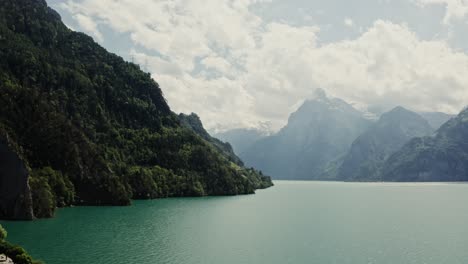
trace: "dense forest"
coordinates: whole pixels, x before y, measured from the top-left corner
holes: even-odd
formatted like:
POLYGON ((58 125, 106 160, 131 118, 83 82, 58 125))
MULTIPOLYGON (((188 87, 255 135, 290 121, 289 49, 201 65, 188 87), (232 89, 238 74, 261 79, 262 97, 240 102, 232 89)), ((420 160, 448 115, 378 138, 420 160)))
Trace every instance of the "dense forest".
POLYGON ((182 125, 194 131, 198 135, 210 143, 219 151, 231 162, 231 166, 248 178, 253 185, 255 189, 264 189, 272 186, 271 178, 268 176, 264 176, 262 171, 258 171, 253 168, 246 168, 243 161, 235 154, 233 149, 230 143, 224 142, 218 139, 213 137, 205 130, 199 117, 194 113, 189 115, 181 114, 179 115, 182 125))
POLYGON ((157 83, 136 65, 106 51, 85 34, 72 31, 62 23, 59 14, 47 6, 45 0, 0 0, 0 153, 15 163, 0 163, 0 218, 52 217, 56 207, 72 205, 129 205, 132 198, 145 199, 168 197, 251 194, 255 189, 271 186, 271 180, 255 170, 244 168, 241 162, 234 154, 182 123, 180 118, 170 110, 157 83), (34 212, 28 212, 30 206, 34 212))

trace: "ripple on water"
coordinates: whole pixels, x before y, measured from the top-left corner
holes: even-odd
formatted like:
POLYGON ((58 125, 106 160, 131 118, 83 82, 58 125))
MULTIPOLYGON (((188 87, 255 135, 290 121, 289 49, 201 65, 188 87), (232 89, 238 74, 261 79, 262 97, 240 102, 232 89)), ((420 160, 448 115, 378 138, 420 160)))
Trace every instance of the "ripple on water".
POLYGON ((327 263, 352 264, 368 263, 391 264, 398 263, 465 264, 468 257, 468 238, 466 201, 468 197, 468 185, 440 183, 431 184, 295 182, 277 182, 275 187, 250 196, 171 199, 151 201, 136 201, 132 207, 78 207, 59 210, 56 218, 31 222, 0 222, 8 229, 10 240, 25 246, 31 254, 44 260, 49 264, 107 263, 120 264, 134 263, 151 264, 208 264, 212 263, 235 264, 327 263))

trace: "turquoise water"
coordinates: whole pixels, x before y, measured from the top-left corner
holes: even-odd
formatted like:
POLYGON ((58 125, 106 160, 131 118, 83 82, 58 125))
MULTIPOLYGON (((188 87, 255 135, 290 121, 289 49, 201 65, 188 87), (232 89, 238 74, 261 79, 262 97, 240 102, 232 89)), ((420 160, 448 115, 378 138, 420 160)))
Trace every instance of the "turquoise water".
POLYGON ((248 196, 190 199, 173 199, 149 201, 137 201, 132 207, 78 207, 59 210, 56 218, 31 222, 0 222, 9 230, 9 240, 22 245, 34 256, 50 264, 107 263, 119 264, 128 263, 208 264, 213 263, 237 264, 334 263, 373 263, 404 264, 409 263, 446 264, 468 263, 468 184, 403 184, 369 183, 287 182, 276 182, 276 187, 248 196))

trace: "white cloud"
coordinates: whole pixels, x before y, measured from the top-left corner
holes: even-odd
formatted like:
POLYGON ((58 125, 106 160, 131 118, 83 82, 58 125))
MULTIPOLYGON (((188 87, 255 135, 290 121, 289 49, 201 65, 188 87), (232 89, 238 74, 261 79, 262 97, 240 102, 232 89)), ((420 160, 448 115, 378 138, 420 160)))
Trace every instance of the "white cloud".
POLYGON ((465 73, 468 69, 468 55, 451 50, 445 41, 422 41, 405 26, 392 24, 386 21, 378 21, 358 39, 331 44, 312 51, 310 57, 319 64, 323 66, 318 71, 316 82, 330 90, 333 94, 358 103, 363 102, 367 104, 383 106, 389 108, 397 105, 401 105, 421 111, 432 111, 437 110, 455 113, 461 109, 468 99, 468 77, 465 73))
POLYGON ((463 18, 468 15, 468 0, 415 0, 416 2, 422 6, 429 5, 437 4, 440 5, 445 5, 446 9, 446 13, 443 21, 445 25, 446 24, 450 24, 453 20, 458 20, 463 18))
POLYGON ((208 56, 201 60, 201 65, 205 67, 207 70, 211 71, 215 71, 215 72, 234 79, 236 74, 239 74, 231 64, 229 61, 221 57, 217 56, 208 56))
POLYGON ((77 22, 81 29, 82 29, 89 34, 96 38, 99 42, 103 42, 105 40, 104 39, 101 33, 98 28, 97 23, 91 18, 85 15, 77 13, 73 17, 77 22))
POLYGON ((155 79, 159 82, 172 109, 178 112, 197 112, 208 128, 217 129, 257 126, 260 122, 271 121, 274 128, 278 129, 300 102, 312 94, 320 86, 333 95, 360 105, 378 105, 387 108, 401 105, 420 111, 445 111, 454 113, 461 109, 468 100, 468 56, 464 53, 453 51, 445 41, 424 41, 417 37, 407 26, 379 20, 363 31, 359 38, 323 45, 318 44, 319 27, 290 25, 284 22, 266 22, 250 10, 253 4, 268 1, 250 0, 205 0, 202 5, 198 0, 120 0, 82 1, 70 0, 62 6, 73 14, 86 16, 121 33, 128 33, 136 48, 131 52, 139 63, 148 65, 155 79), (138 44, 161 55, 151 56, 137 49, 138 44))
POLYGON ((344 25, 348 27, 352 27, 354 26, 354 22, 353 20, 349 18, 345 18, 344 23, 344 25))

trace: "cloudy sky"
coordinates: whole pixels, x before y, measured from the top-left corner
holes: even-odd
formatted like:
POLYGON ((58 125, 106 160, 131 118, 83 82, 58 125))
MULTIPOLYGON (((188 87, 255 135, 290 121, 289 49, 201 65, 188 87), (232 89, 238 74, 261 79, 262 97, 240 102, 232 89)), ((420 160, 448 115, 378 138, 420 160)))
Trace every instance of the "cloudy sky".
POLYGON ((107 49, 139 64, 160 84, 171 107, 175 112, 195 112, 200 115, 206 127, 212 131, 243 127, 258 127, 268 124, 275 130, 284 125, 289 114, 293 111, 318 88, 322 88, 330 95, 344 99, 360 108, 383 111, 398 105, 419 111, 440 111, 457 114, 468 102, 468 0, 207 0, 48 0, 49 4, 61 14, 64 21, 70 28, 87 33, 107 49))

